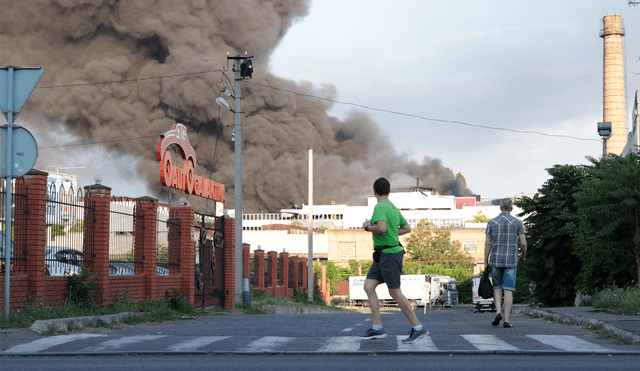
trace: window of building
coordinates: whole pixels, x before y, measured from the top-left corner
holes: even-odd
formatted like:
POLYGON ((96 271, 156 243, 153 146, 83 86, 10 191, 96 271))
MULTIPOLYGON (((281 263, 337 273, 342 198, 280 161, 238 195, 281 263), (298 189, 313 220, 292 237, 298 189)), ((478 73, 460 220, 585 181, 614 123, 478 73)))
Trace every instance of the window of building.
POLYGON ((477 241, 463 241, 463 251, 468 252, 477 252, 477 241))

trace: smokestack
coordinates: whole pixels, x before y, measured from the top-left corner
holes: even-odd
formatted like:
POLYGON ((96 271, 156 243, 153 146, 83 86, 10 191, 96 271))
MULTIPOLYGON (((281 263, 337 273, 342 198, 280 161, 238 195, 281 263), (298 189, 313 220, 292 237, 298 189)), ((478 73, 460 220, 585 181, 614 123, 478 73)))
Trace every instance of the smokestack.
POLYGON ((601 36, 604 41, 603 78, 603 122, 611 122, 612 126, 612 135, 607 141, 607 154, 612 153, 620 156, 626 144, 625 96, 624 46, 624 39, 625 31, 622 25, 622 17, 619 15, 608 15, 602 18, 601 36))

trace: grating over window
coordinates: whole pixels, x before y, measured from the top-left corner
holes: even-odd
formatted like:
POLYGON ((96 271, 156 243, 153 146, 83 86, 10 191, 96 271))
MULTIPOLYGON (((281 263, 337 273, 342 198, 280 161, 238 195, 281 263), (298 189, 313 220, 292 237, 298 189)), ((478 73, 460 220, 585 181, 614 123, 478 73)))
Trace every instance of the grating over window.
POLYGON ((463 250, 466 252, 477 252, 477 241, 463 241, 463 250))

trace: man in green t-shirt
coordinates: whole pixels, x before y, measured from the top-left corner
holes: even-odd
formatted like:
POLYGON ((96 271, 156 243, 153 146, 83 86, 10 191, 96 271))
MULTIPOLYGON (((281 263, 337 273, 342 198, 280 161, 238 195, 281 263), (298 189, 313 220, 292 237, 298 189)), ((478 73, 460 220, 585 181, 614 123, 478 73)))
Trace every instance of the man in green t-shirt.
POLYGON ((390 183, 386 178, 379 178, 374 183, 373 187, 377 202, 370 222, 366 221, 362 224, 365 231, 372 232, 374 243, 374 261, 367 275, 364 285, 364 289, 367 294, 373 321, 373 325, 361 338, 365 340, 385 338, 387 336, 381 322, 379 298, 376 293, 376 287, 382 283, 386 283, 390 294, 410 322, 412 327, 408 338, 402 340, 403 343, 414 343, 430 334, 419 321, 408 300, 400 290, 404 250, 399 241, 399 236, 411 232, 410 226, 397 208, 389 201, 390 183))

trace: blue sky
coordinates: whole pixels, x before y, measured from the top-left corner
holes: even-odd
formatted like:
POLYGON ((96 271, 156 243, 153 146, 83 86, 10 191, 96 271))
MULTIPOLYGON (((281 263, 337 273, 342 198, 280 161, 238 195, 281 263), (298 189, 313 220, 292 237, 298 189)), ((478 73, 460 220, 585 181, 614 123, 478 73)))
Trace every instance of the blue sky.
MULTIPOLYGON (((429 118, 461 122, 477 125, 573 136, 589 140, 580 140, 484 129, 364 109, 389 137, 398 152, 420 162, 425 157, 440 158, 444 166, 464 175, 470 189, 484 197, 497 198, 535 192, 549 176, 545 170, 556 164, 587 164, 586 156, 598 157, 603 150, 596 128, 602 117, 602 71, 603 43, 599 35, 601 17, 608 14, 622 14, 626 34, 628 107, 631 107, 634 91, 640 88, 640 6, 629 6, 626 0, 586 1, 495 1, 489 2, 467 1, 344 1, 325 0, 312 2, 309 14, 292 26, 270 58, 270 70, 277 76, 297 81, 307 81, 317 86, 333 85, 338 93, 337 100, 429 118)), ((344 119, 353 106, 336 103, 329 114, 344 119)))

